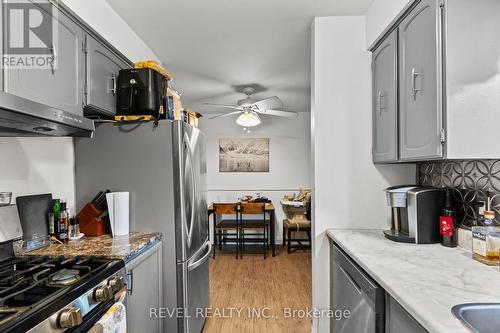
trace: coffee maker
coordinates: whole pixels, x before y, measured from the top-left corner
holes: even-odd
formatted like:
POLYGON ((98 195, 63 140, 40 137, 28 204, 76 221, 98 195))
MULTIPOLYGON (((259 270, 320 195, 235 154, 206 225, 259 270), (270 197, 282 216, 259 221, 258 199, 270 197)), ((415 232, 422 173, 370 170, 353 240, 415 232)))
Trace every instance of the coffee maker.
POLYGON ((391 209, 391 230, 385 230, 384 234, 386 238, 398 242, 422 244, 437 243, 441 242, 441 236, 439 230, 439 219, 440 211, 445 202, 445 188, 424 187, 415 185, 404 185, 386 188, 387 201, 391 209))

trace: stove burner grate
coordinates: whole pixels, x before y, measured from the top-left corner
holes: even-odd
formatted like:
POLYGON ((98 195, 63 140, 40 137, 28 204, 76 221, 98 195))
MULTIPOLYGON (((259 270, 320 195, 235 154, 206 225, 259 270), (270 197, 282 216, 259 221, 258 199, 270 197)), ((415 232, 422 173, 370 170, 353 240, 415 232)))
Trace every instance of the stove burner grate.
POLYGON ((79 275, 80 271, 75 269, 62 269, 54 274, 49 278, 51 283, 62 284, 71 284, 78 280, 80 277, 79 275))

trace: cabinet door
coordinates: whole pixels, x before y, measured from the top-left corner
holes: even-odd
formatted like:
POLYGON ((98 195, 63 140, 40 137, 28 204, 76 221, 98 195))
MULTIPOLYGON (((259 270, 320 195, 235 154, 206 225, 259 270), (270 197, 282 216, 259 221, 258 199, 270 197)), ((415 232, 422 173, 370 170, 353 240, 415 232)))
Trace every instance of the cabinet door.
POLYGON ((422 0, 408 15, 401 23, 399 27, 400 95, 400 156, 402 160, 411 160, 431 158, 438 158, 443 156, 443 149, 441 141, 442 116, 441 76, 441 22, 439 0, 422 0))
POLYGON ((162 268, 161 243, 126 264, 126 268, 128 277, 127 314, 127 332, 162 332, 162 320, 154 315, 154 313, 159 314, 160 309, 163 305, 162 296, 162 268))
POLYGON ((129 68, 130 66, 107 48, 92 37, 88 35, 86 37, 86 99, 85 116, 92 116, 98 115, 109 116, 114 116, 116 112, 116 91, 117 79, 120 69, 129 68))
POLYGON ((373 53, 372 57, 373 103, 372 111, 373 131, 373 162, 385 162, 396 161, 398 158, 398 148, 397 143, 398 139, 397 122, 398 115, 397 108, 397 30, 394 30, 373 53))
MULTIPOLYGON (((4 88, 6 92, 75 114, 82 115, 84 78, 83 76, 84 70, 83 55, 83 30, 75 23, 63 13, 59 11, 53 18, 55 27, 57 34, 52 46, 55 65, 53 68, 43 69, 21 69, 9 68, 4 71, 4 88)), ((4 29, 4 39, 6 34, 10 30, 4 29)))
POLYGON ((386 333, 399 333, 403 332, 408 333, 428 333, 428 331, 419 324, 393 297, 387 296, 386 299, 386 333))

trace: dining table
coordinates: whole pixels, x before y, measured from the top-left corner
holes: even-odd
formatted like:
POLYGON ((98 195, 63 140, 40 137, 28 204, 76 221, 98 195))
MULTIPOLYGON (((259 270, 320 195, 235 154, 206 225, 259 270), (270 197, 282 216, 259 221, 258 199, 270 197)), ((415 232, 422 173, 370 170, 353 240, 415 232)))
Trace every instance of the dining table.
MULTIPOLYGON (((274 258, 276 255, 275 232, 275 207, 273 203, 271 202, 267 202, 269 203, 265 203, 265 208, 264 206, 265 213, 269 215, 270 239, 270 244, 272 255, 274 258)), ((213 204, 212 204, 208 206, 208 221, 210 221, 210 217, 213 216, 213 222, 216 223, 217 216, 216 215, 215 208, 214 210, 213 204)), ((239 202, 233 202, 236 204, 239 202)))

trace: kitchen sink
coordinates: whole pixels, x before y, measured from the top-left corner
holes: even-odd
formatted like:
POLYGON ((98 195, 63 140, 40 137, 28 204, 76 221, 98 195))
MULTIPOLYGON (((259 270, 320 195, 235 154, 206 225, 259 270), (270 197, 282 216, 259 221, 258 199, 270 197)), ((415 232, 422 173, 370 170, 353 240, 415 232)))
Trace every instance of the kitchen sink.
POLYGON ((466 304, 460 304, 452 307, 452 313, 467 327, 474 333, 496 333, 500 332, 500 303, 468 303, 466 304))

